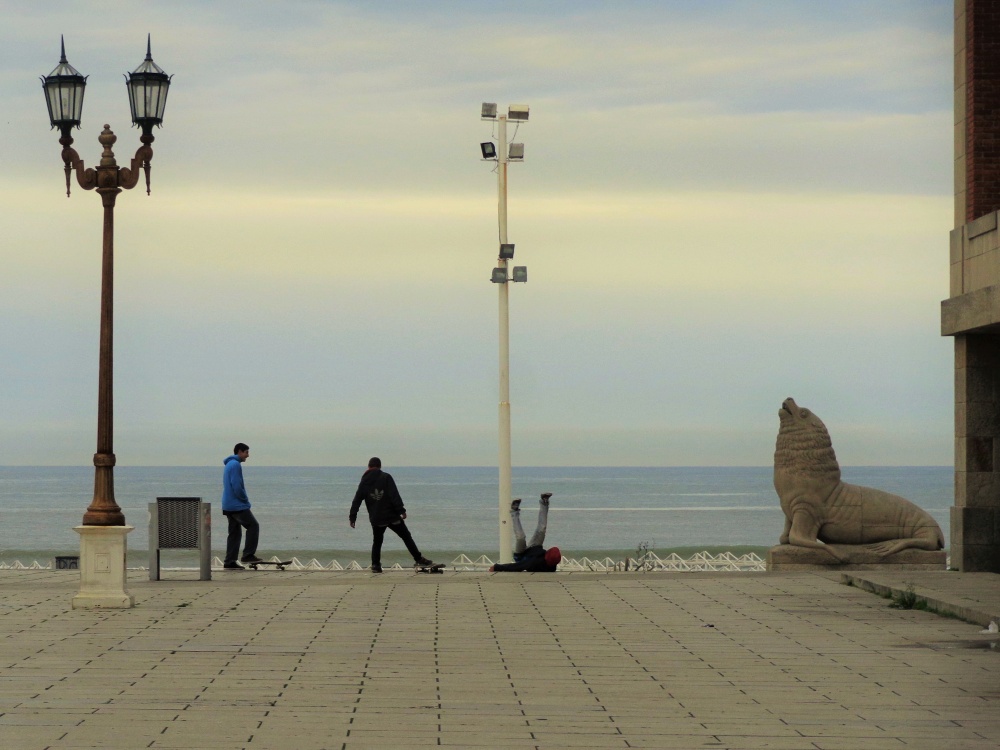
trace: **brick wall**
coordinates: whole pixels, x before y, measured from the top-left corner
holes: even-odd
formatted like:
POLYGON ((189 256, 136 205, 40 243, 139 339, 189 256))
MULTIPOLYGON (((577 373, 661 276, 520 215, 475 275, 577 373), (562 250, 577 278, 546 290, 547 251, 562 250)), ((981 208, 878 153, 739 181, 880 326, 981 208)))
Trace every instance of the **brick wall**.
POLYGON ((966 113, 965 124, 966 148, 965 221, 968 222, 1000 208, 1000 0, 965 0, 965 57, 966 113))

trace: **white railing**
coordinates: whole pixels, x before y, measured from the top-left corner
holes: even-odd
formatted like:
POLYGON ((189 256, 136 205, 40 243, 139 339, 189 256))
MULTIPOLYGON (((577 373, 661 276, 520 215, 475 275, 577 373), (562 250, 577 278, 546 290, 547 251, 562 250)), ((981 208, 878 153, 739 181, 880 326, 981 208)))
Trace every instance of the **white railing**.
MULTIPOLYGON (((715 555, 705 552, 696 553, 692 557, 685 559, 673 553, 662 559, 652 552, 647 552, 638 557, 615 560, 610 557, 599 559, 564 557, 560 565, 560 572, 690 572, 703 571, 726 572, 753 572, 766 570, 766 562, 754 553, 737 556, 730 552, 725 552, 715 555)), ((304 562, 293 556, 286 569, 301 571, 365 571, 370 567, 353 560, 345 565, 335 559, 325 564, 314 558, 304 562)), ((485 572, 495 562, 485 555, 473 560, 463 553, 446 565, 449 571, 485 572)), ((29 566, 16 560, 10 563, 0 560, 0 570, 51 570, 55 566, 51 560, 45 566, 34 560, 29 566)), ((386 572, 413 570, 396 563, 385 568, 386 572)), ((215 556, 212 560, 212 568, 222 568, 223 561, 215 556)), ((280 558, 272 556, 271 561, 278 562, 280 558)))

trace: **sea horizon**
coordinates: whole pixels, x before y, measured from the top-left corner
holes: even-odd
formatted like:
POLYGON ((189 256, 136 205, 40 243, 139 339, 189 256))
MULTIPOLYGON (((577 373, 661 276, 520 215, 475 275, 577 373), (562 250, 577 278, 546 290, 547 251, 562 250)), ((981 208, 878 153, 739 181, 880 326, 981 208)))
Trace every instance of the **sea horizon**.
MULTIPOLYGON (((653 550, 658 554, 678 549, 768 548, 776 544, 785 522, 772 483, 772 466, 608 466, 513 466, 512 495, 523 498, 521 518, 528 537, 534 529, 540 492, 553 492, 546 545, 556 545, 574 557, 653 550)), ((247 462, 243 470, 254 513, 261 525, 260 553, 311 559, 366 559, 372 538, 362 508, 356 530, 348 526, 348 510, 364 467, 266 466, 247 462)), ((407 523, 423 552, 496 556, 500 540, 497 466, 385 466, 397 482, 408 512, 407 523)), ((0 466, 0 562, 12 553, 71 554, 80 544, 73 527, 79 524, 93 494, 93 466, 0 466)), ((226 525, 219 508, 222 460, 215 466, 116 466, 115 497, 133 531, 127 539, 131 555, 148 549, 148 504, 158 497, 200 497, 212 505, 214 551, 225 547, 226 525)), ((953 466, 842 466, 843 480, 903 495, 932 514, 948 537, 949 508, 954 504, 953 466)), ((387 561, 402 550, 401 540, 388 533, 385 546, 387 561)))

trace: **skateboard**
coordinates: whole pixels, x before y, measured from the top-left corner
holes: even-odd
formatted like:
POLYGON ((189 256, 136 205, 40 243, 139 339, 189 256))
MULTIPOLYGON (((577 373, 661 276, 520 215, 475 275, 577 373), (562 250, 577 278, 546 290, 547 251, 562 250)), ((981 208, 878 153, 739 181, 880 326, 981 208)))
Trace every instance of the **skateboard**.
POLYGON ((447 566, 441 562, 436 564, 426 565, 415 565, 417 572, 435 574, 443 574, 443 570, 447 566))
POLYGON ((264 565, 265 566, 273 565, 279 570, 284 570, 287 565, 291 564, 291 560, 286 561, 262 561, 250 563, 250 562, 243 564, 254 570, 258 570, 258 566, 264 565))

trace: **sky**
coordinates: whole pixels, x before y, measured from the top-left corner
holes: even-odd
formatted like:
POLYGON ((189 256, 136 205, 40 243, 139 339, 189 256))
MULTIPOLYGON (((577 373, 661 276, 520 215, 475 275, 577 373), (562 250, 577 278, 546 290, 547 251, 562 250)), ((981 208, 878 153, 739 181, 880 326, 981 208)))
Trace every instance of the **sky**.
POLYGON ((525 144, 525 162, 509 166, 508 233, 529 281, 509 288, 512 455, 515 466, 656 466, 771 465, 781 402, 790 395, 825 419, 842 465, 950 465, 953 460, 953 343, 940 335, 940 302, 948 296, 948 232, 953 228, 951 0, 724 1, 720 0, 329 2, 314 0, 129 3, 89 0, 66 3, 0 0, 0 465, 87 465, 95 451, 102 218, 99 197, 76 186, 67 199, 57 131, 50 131, 39 79, 57 66, 62 33, 69 62, 89 78, 75 147, 88 167, 99 161, 102 124, 115 130, 117 162, 125 166, 139 144, 121 75, 140 65, 151 33, 153 59, 173 78, 162 129, 155 130, 151 196, 139 188, 119 195, 115 215, 115 451, 119 465, 215 465, 241 440, 257 465, 363 465, 376 454, 388 465, 497 465, 498 287, 490 282, 498 245, 497 176, 478 148, 495 130, 479 118, 481 101, 530 105, 530 120, 508 135, 525 144))

